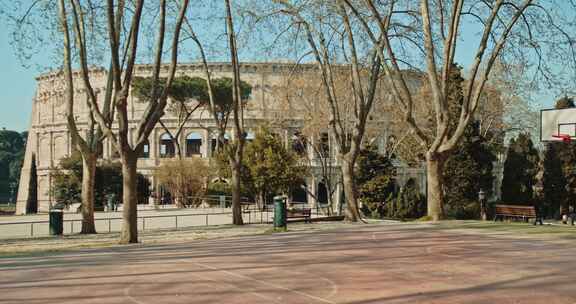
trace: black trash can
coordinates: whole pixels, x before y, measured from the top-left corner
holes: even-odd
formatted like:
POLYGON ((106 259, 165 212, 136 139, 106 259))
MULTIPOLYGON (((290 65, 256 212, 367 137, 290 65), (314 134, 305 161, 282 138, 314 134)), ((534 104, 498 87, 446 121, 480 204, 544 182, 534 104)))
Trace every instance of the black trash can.
POLYGON ((62 235, 63 233, 63 212, 64 206, 60 204, 56 204, 53 208, 50 209, 49 214, 49 231, 50 235, 62 235))
POLYGON ((286 231, 287 229, 287 222, 286 217, 287 219, 286 201, 284 196, 278 196, 274 197, 274 220, 273 222, 274 226, 274 230, 279 231, 286 231))

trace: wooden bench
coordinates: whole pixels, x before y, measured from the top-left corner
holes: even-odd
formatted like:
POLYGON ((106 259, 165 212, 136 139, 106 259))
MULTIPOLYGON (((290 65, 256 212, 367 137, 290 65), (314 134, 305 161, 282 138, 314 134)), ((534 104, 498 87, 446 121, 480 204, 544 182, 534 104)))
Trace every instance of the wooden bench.
POLYGON ((541 216, 537 212, 535 206, 527 206, 505 205, 495 205, 495 214, 494 221, 496 221, 500 218, 502 221, 506 218, 520 218, 524 221, 528 221, 530 219, 534 218, 534 224, 535 226, 538 222, 541 226, 543 224, 541 216))
POLYGON ((287 210, 287 219, 304 219, 304 222, 309 223, 311 222, 311 209, 309 208, 303 208, 301 209, 297 209, 287 210))

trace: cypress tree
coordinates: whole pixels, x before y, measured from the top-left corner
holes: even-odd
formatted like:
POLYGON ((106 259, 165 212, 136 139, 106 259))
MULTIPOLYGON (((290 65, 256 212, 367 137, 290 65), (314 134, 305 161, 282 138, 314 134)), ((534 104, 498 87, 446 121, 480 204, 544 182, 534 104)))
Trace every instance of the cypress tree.
POLYGON ((448 216, 458 218, 475 218, 479 216, 479 210, 478 193, 481 189, 489 195, 492 189, 493 175, 493 161, 496 159, 485 140, 480 134, 478 122, 468 125, 462 140, 459 144, 457 150, 449 157, 445 166, 445 179, 446 211, 448 216))
MULTIPOLYGON (((357 162, 358 166, 356 179, 357 183, 358 196, 362 203, 362 211, 366 216, 373 217, 382 217, 384 214, 384 205, 395 193, 395 177, 396 170, 391 161, 391 159, 386 156, 379 154, 375 146, 368 146, 361 151, 357 162)), ((386 208, 390 209, 390 205, 386 208)))
POLYGON ((30 173, 29 187, 28 191, 29 193, 28 198, 26 204, 26 213, 29 214, 38 213, 38 195, 37 190, 38 182, 36 162, 36 155, 32 154, 31 166, 30 173))
MULTIPOLYGON (((542 210, 546 216, 553 217, 557 217, 568 209, 569 205, 573 204, 576 197, 576 173, 573 168, 576 163, 576 144, 572 143, 555 142, 551 142, 546 144, 546 149, 544 157, 544 163, 543 186, 544 199, 542 203, 542 210)), ((574 108, 575 104, 573 99, 568 97, 564 97, 555 102, 555 109, 561 109, 574 108)))
MULTIPOLYGON (((489 148, 485 139, 481 136, 478 122, 473 122, 468 125, 463 136, 456 149, 447 159, 443 172, 446 214, 450 217, 461 218, 473 218, 479 216, 479 204, 477 196, 480 189, 487 192, 491 192, 493 178, 492 169, 495 156, 489 148)), ((456 117, 460 115, 463 99, 463 89, 464 79, 461 75, 461 67, 453 65, 449 74, 448 101, 449 116, 456 117)), ((458 124, 456 118, 449 127, 448 133, 453 134, 458 124)))
POLYGON ((565 200, 565 190, 567 183, 563 170, 564 165, 560 155, 562 148, 561 143, 549 143, 546 148, 544 156, 543 192, 544 198, 541 210, 546 217, 557 217, 559 214, 560 208, 565 200))
POLYGON ((508 149, 506 160, 504 164, 504 174, 502 184, 502 200, 507 203, 522 205, 533 204, 534 193, 533 192, 533 186, 535 182, 535 177, 538 171, 538 167, 539 157, 538 152, 534 147, 529 134, 522 133, 515 139, 511 139, 508 149))

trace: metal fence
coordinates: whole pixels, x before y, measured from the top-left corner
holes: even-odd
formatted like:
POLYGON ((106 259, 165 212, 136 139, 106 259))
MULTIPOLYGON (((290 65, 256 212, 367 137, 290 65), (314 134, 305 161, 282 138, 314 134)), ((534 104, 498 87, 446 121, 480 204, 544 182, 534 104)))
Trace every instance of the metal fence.
MULTIPOLYGON (((164 215, 159 215, 139 216, 137 220, 138 230, 140 231, 161 230, 165 229, 172 230, 190 227, 194 227, 224 225, 232 223, 232 212, 217 212, 213 213, 178 214, 164 215)), ((23 237, 36 237, 49 235, 49 220, 43 220, 40 221, 6 222, 4 223, 0 222, 0 238, 3 239, 23 237)), ((243 208, 242 213, 244 222, 248 224, 271 223, 273 214, 273 211, 267 210, 262 211, 248 208, 243 208)), ((109 217, 107 218, 96 218, 95 223, 97 232, 120 232, 123 220, 122 217, 109 217)), ((71 234, 80 232, 82 223, 82 219, 64 219, 64 234, 71 234)))

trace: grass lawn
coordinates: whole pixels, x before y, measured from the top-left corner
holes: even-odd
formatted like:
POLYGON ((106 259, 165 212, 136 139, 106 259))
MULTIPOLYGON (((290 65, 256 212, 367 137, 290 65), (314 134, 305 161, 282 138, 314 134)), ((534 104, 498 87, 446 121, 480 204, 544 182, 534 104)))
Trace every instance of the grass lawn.
POLYGON ((535 237, 548 239, 567 240, 572 240, 576 239, 576 226, 567 225, 555 223, 546 223, 543 225, 533 225, 532 223, 516 222, 471 221, 470 221, 444 221, 439 223, 433 224, 436 228, 446 230, 459 230, 471 232, 492 234, 495 235, 509 235, 521 237, 535 237))
MULTIPOLYGON (((576 226, 552 224, 534 226, 530 223, 479 221, 462 221, 452 220, 435 223, 431 222, 399 222, 395 223, 369 220, 367 224, 350 224, 342 222, 332 222, 308 224, 300 223, 289 225, 289 232, 309 232, 358 227, 368 227, 372 225, 390 225, 391 229, 396 229, 400 227, 425 231, 452 232, 458 234, 483 234, 499 238, 520 239, 525 238, 552 241, 573 242, 576 238, 576 226)), ((57 238, 51 237, 23 239, 0 240, 0 257, 33 254, 84 248, 103 248, 115 246, 119 237, 119 233, 103 233, 95 235, 83 235, 75 234, 57 238)), ((148 231, 139 233, 142 244, 167 243, 174 243, 198 240, 226 238, 242 236, 269 234, 273 233, 271 225, 248 225, 240 227, 229 225, 222 226, 194 227, 172 231, 168 230, 148 231)))

